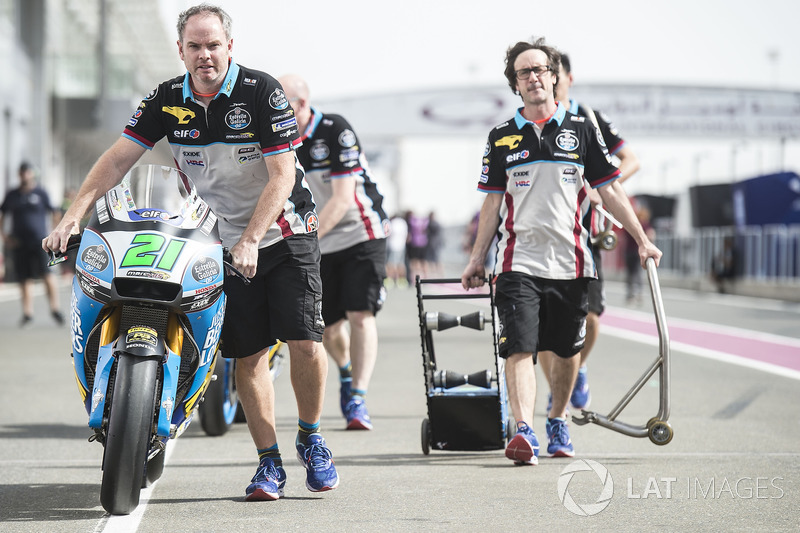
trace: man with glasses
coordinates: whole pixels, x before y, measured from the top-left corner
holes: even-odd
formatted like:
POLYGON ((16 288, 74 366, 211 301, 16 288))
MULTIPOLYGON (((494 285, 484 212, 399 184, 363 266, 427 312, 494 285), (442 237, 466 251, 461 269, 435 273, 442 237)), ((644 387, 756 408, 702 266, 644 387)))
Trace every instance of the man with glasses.
POLYGON ((322 313, 325 324, 323 344, 339 368, 340 380, 340 405, 349 430, 371 430, 373 426, 365 402, 369 382, 377 359, 378 341, 376 314, 381 308, 385 299, 384 285, 386 256, 386 240, 389 222, 383 207, 383 198, 370 174, 361 143, 347 120, 339 115, 322 113, 311 105, 308 84, 299 75, 286 75, 278 78, 294 108, 302 143, 297 149, 297 156, 306 171, 306 177, 319 210, 319 227, 317 232, 320 242, 323 295, 322 313))
POLYGON ((482 286, 486 275, 484 261, 495 232, 499 235, 495 272, 500 354, 504 359, 509 403, 518 428, 504 454, 516 464, 538 464, 539 443, 532 429, 536 389, 535 354, 540 351, 554 351, 551 372, 553 403, 545 425, 550 456, 574 456, 574 450, 566 423, 566 410, 579 366, 579 353, 584 344, 589 280, 597 277, 587 229, 580 223, 590 206, 586 185, 597 189, 607 210, 618 219, 637 242, 642 267, 650 256, 658 263, 662 253, 651 243, 635 216, 625 192, 617 182, 619 171, 610 161, 606 147, 595 126, 585 118, 571 114, 555 98, 561 55, 542 38, 531 42, 518 42, 507 50, 505 74, 512 91, 520 96, 523 104, 514 117, 490 131, 477 190, 487 193, 481 212, 477 237, 461 281, 465 289, 482 286))
MULTIPOLYGON (((570 98, 569 90, 573 83, 573 77, 570 60, 567 54, 562 53, 559 74, 559 82, 556 88, 556 101, 561 103, 571 113, 589 119, 598 129, 610 154, 618 159, 620 174, 616 181, 623 183, 640 169, 638 157, 620 135, 617 129, 606 114, 570 98)), ((587 409, 592 399, 588 382, 586 361, 599 335, 599 318, 605 310, 605 299, 603 281, 601 246, 593 240, 592 251, 597 271, 597 278, 590 280, 588 292, 588 314, 586 320, 586 337, 584 346, 580 354, 580 366, 570 398, 570 405, 576 409, 587 409)), ((589 198, 592 206, 584 221, 592 237, 596 236, 601 228, 598 228, 599 216, 595 207, 603 204, 599 194, 595 189, 589 189, 589 198)), ((539 359, 544 374, 549 379, 550 355, 545 352, 539 359)), ((552 395, 548 395, 548 406, 552 405, 552 395)))

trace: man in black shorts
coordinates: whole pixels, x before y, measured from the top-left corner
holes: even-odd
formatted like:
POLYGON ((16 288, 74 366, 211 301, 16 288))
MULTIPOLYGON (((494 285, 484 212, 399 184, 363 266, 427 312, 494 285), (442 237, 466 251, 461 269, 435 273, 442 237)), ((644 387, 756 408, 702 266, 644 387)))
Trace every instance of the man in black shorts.
MULTIPOLYGON (((592 207, 584 218, 584 225, 588 228, 592 239, 592 251, 597 271, 597 278, 589 281, 588 296, 588 312, 586 320, 586 336, 585 343, 580 355, 580 366, 570 398, 570 405, 577 409, 588 408, 591 399, 586 362, 599 334, 599 318, 605 310, 605 297, 603 281, 601 246, 594 240, 602 229, 598 227, 600 217, 596 207, 603 203, 596 189, 591 189, 588 194, 592 207)), ((616 127, 605 113, 571 99, 569 95, 569 90, 574 80, 571 68, 571 62, 567 54, 562 53, 559 80, 556 90, 556 101, 560 102, 571 113, 585 117, 593 123, 599 130, 610 155, 618 158, 620 174, 616 182, 623 183, 639 170, 640 164, 636 154, 620 135, 616 127)), ((549 380, 549 353, 540 357, 540 363, 545 375, 549 380)), ((553 398, 549 395, 549 406, 553 398)))
POLYGON ((339 115, 322 113, 311 105, 308 85, 299 75, 286 75, 279 79, 295 111, 302 144, 297 150, 297 155, 306 172, 306 177, 319 210, 319 230, 323 290, 324 346, 339 367, 341 408, 347 422, 347 429, 373 429, 365 401, 369 383, 377 357, 378 338, 375 315, 381 308, 385 299, 386 238, 390 224, 382 206, 383 198, 369 172, 362 145, 347 120, 339 115))
POLYGON ((32 289, 33 281, 40 278, 44 280, 52 317, 61 326, 64 320, 59 308, 59 299, 55 277, 47 268, 47 256, 41 250, 41 240, 47 233, 47 214, 55 215, 56 211, 52 206, 47 192, 37 184, 35 168, 27 162, 23 162, 19 168, 20 186, 8 192, 0 208, 0 235, 8 250, 12 250, 14 270, 20 285, 23 313, 20 324, 23 328, 31 325, 34 312, 32 289), (6 213, 11 217, 11 232, 7 235, 4 231, 6 213))
POLYGON ((521 96, 523 105, 512 118, 490 131, 477 190, 488 193, 481 209, 477 237, 461 280, 465 290, 483 285, 485 277, 485 258, 495 234, 499 235, 496 264, 496 302, 500 325, 498 344, 506 375, 509 404, 517 424, 517 432, 507 445, 505 455, 516 464, 538 464, 539 443, 532 428, 536 390, 535 356, 540 350, 554 352, 551 370, 553 405, 545 425, 550 456, 574 456, 574 450, 566 423, 566 409, 579 367, 579 353, 584 343, 589 280, 597 277, 587 229, 580 223, 590 206, 586 186, 597 188, 604 205, 636 239, 643 268, 647 258, 661 259, 661 252, 650 242, 635 216, 625 192, 616 181, 620 171, 612 165, 602 139, 594 125, 555 102, 554 90, 559 80, 560 54, 541 39, 531 42, 518 42, 507 50, 505 74, 512 92, 521 96))
POLYGON ((248 287, 233 277, 226 278, 227 309, 223 332, 224 356, 238 359, 236 367, 237 390, 259 457, 259 466, 246 491, 247 500, 274 500, 283 496, 286 479, 275 431, 274 392, 269 369, 268 350, 278 339, 286 342, 290 350, 291 376, 299 412, 296 455, 306 469, 306 488, 317 493, 338 487, 339 480, 331 453, 319 431, 328 361, 321 344, 323 329, 316 209, 293 150, 300 142, 293 111, 278 82, 267 74, 232 63, 231 19, 222 9, 204 3, 181 12, 178 19, 178 52, 188 71, 183 75, 162 83, 142 101, 119 140, 95 163, 73 203, 55 230, 41 244, 46 249, 64 251, 69 234, 78 232, 80 218, 102 194, 118 182, 145 152, 166 136, 176 163, 192 180, 218 216, 222 244, 230 249, 234 266, 252 281, 248 287))

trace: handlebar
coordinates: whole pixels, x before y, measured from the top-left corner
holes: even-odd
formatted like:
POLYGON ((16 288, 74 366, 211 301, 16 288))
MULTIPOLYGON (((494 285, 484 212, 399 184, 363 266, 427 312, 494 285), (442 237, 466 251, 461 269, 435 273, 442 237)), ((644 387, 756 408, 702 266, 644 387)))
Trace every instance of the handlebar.
POLYGON ((223 262, 227 272, 232 275, 238 278, 246 285, 250 285, 250 280, 243 275, 239 270, 234 267, 232 263, 233 259, 231 254, 228 248, 223 248, 223 262))
POLYGON ((81 234, 74 234, 69 237, 66 248, 64 252, 59 251, 55 252, 52 250, 48 250, 49 259, 48 263, 48 267, 52 267, 65 261, 68 257, 67 253, 71 250, 79 248, 82 236, 81 234))

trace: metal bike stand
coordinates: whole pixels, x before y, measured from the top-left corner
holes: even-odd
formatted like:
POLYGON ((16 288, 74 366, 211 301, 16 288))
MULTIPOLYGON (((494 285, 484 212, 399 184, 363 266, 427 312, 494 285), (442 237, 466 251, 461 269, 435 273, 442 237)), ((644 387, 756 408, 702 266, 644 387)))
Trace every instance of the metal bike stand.
POLYGON ((670 411, 670 356, 669 339, 660 287, 656 270, 655 261, 649 257, 646 261, 646 267, 659 337, 659 355, 642 376, 609 414, 604 416, 592 411, 582 410, 582 417, 573 416, 573 422, 578 425, 594 423, 629 436, 642 438, 647 436, 655 445, 665 445, 673 439, 673 430, 668 422, 670 411), (650 419, 642 426, 636 426, 615 420, 623 410, 657 371, 660 371, 659 377, 660 387, 660 400, 658 414, 650 419))

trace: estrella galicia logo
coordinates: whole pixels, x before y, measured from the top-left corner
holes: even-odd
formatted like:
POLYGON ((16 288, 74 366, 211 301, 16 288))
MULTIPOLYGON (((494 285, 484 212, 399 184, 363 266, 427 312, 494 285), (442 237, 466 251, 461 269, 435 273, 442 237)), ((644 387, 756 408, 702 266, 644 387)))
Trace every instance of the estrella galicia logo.
POLYGON ((225 118, 228 127, 235 130, 240 130, 249 126, 251 122, 251 117, 248 112, 240 107, 236 107, 227 114, 225 118))
POLYGON ((338 138, 338 141, 341 146, 347 148, 353 147, 356 143, 356 139, 355 135, 353 131, 349 129, 344 129, 346 130, 342 131, 338 138))
POLYGON ((309 152, 312 159, 316 161, 322 161, 326 159, 330 154, 330 150, 328 146, 323 142, 318 142, 311 146, 309 152))
POLYGON ((579 145, 579 141, 577 137, 570 131, 565 131, 557 136, 556 141, 557 146, 563 150, 568 151, 573 151, 577 149, 579 145))
POLYGON ((286 97, 284 92, 280 89, 275 89, 269 98, 269 104, 273 109, 280 110, 286 109, 290 105, 286 97))
POLYGON ((88 246, 81 255, 81 262, 84 264, 85 270, 92 272, 101 272, 109 265, 109 256, 105 250, 104 245, 100 244, 101 245, 88 246))
POLYGON ((198 283, 208 284, 218 277, 221 271, 219 263, 211 257, 201 257, 192 265, 191 270, 192 276, 198 283))

